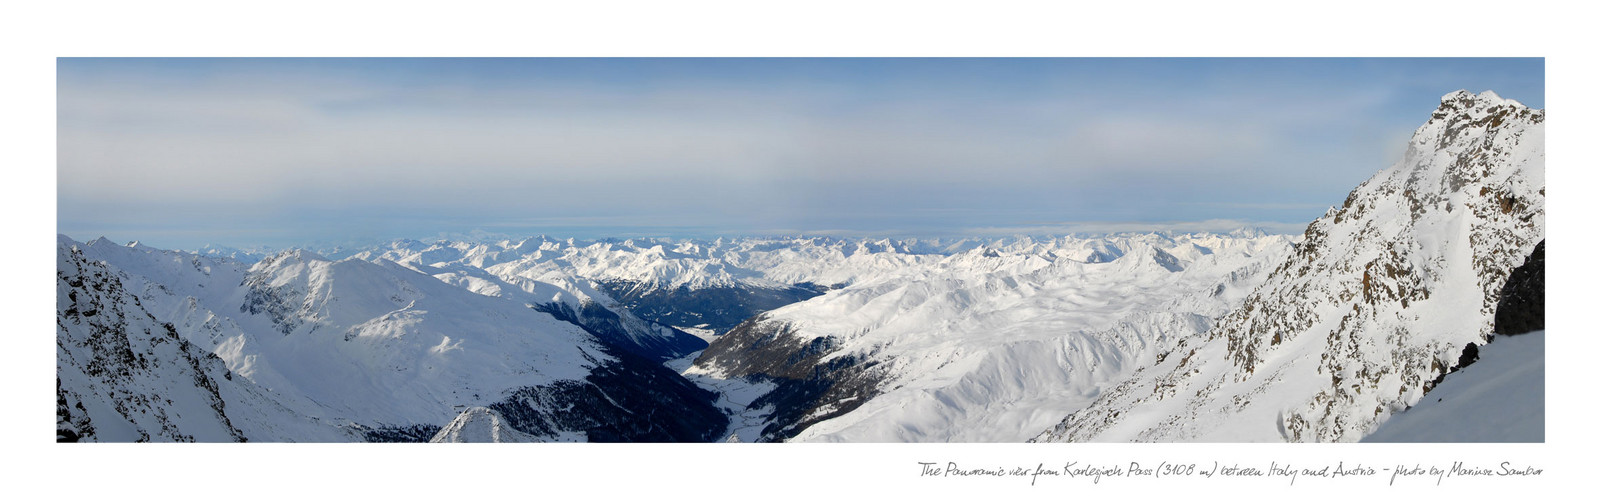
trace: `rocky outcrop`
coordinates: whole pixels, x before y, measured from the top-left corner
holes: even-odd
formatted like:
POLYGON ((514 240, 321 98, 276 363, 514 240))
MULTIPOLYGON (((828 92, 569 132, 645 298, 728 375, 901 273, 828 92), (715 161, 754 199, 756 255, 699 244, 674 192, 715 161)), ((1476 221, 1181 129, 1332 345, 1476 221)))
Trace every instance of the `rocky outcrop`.
POLYGON ((615 360, 590 360, 597 365, 582 381, 567 380, 515 390, 506 399, 488 406, 502 417, 509 427, 542 440, 556 441, 625 442, 706 442, 721 438, 728 425, 728 417, 715 406, 716 395, 697 386, 662 365, 617 348, 608 347, 603 350, 615 360))

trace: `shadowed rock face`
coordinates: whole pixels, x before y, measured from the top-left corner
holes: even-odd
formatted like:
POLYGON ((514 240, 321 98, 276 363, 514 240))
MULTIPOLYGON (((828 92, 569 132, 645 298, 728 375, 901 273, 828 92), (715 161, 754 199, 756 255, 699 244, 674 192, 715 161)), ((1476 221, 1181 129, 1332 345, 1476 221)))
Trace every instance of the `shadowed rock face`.
MULTIPOLYGON (((727 427, 728 419, 714 404, 717 397, 649 359, 615 346, 607 345, 602 349, 616 361, 589 360, 598 366, 583 380, 561 380, 554 383, 517 389, 500 402, 467 411, 491 410, 505 426, 522 433, 528 441, 557 441, 577 433, 590 442, 708 442, 721 438, 727 427)), ((442 426, 425 424, 408 427, 388 427, 366 430, 363 437, 372 442, 425 442, 438 435, 442 426)))
POLYGON ((705 341, 675 329, 658 325, 637 325, 637 328, 663 330, 669 332, 668 336, 642 335, 632 335, 629 328, 619 315, 594 302, 584 302, 578 311, 562 301, 534 306, 534 309, 547 313, 558 319, 574 324, 607 344, 659 362, 685 356, 708 347, 705 341))
MULTIPOLYGON (((561 380, 554 383, 517 389, 501 401, 483 407, 467 409, 457 420, 476 412, 487 412, 496 415, 497 423, 518 432, 518 439, 530 441, 571 440, 576 434, 591 442, 708 442, 721 438, 727 427, 728 419, 715 405, 716 395, 698 387, 664 367, 643 357, 614 346, 606 346, 602 349, 616 361, 590 360, 598 365, 584 380, 561 380)), ((422 442, 439 437, 442 426, 418 425, 404 428, 390 427, 366 430, 366 440, 380 442, 422 442)))
POLYGON ((504 400, 488 407, 501 415, 509 427, 538 438, 555 438, 563 432, 583 432, 589 442, 707 442, 722 437, 729 420, 714 404, 718 395, 700 388, 667 368, 635 354, 608 345, 604 350, 618 361, 601 363, 582 381, 563 380, 553 384, 519 389, 504 400))
POLYGON ((1495 317, 1495 335, 1515 335, 1544 329, 1544 239, 1536 247, 1523 264, 1513 270, 1501 292, 1495 317))
POLYGON ((1460 355, 1457 364, 1452 370, 1454 372, 1470 365, 1479 359, 1479 349, 1477 344, 1471 342, 1466 344, 1464 349, 1460 355))
POLYGON ((374 428, 362 429, 362 437, 369 442, 426 442, 441 430, 441 426, 429 424, 418 424, 410 426, 390 426, 374 428))
POLYGON ((775 388, 752 402, 752 407, 773 406, 769 424, 762 431, 762 441, 782 441, 793 437, 811 425, 852 411, 877 394, 884 375, 875 362, 856 356, 827 357, 838 349, 832 337, 803 338, 794 334, 790 325, 758 316, 739 325, 712 343, 695 362, 696 366, 717 370, 729 377, 768 381, 777 384, 775 388))

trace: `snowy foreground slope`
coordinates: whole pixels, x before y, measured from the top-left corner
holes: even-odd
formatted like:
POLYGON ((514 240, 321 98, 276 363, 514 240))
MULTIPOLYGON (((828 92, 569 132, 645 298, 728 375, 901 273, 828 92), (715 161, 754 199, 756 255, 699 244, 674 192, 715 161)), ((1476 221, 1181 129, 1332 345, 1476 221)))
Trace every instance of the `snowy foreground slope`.
POLYGON ((1494 324, 1494 335, 1486 345, 1466 348, 1453 372, 1441 377, 1439 384, 1424 397, 1418 405, 1392 415, 1372 434, 1364 438, 1364 442, 1540 442, 1544 441, 1545 393, 1545 265, 1543 240, 1521 265, 1512 270, 1499 295, 1494 324))
POLYGON ((1481 360, 1450 375, 1415 406, 1382 423, 1364 442, 1544 442, 1545 397, 1545 332, 1534 332, 1524 335, 1500 337, 1480 350, 1481 360))
POLYGON ((1544 238, 1544 113, 1488 92, 1476 95, 1460 91, 1445 96, 1430 120, 1416 131, 1404 159, 1356 188, 1342 205, 1310 224, 1296 253, 1276 267, 1263 285, 1205 335, 1184 339, 1156 363, 1103 394, 1090 407, 1074 412, 1035 439, 1042 441, 1357 441, 1392 413, 1418 403, 1437 378, 1454 367, 1468 343, 1482 344, 1490 337, 1500 289, 1510 273, 1544 238))

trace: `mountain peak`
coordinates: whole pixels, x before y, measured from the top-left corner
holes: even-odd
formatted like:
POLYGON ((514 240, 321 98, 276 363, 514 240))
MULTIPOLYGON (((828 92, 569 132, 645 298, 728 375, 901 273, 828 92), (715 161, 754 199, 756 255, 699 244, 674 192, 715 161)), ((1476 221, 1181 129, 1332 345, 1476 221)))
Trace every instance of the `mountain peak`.
POLYGON ((1460 89, 1449 93, 1442 96, 1441 100, 1443 103, 1453 101, 1478 100, 1488 100, 1490 99, 1499 100, 1503 99, 1493 91, 1487 90, 1477 94, 1472 93, 1465 89, 1460 89))
POLYGON ((293 249, 283 250, 270 260, 282 262, 301 262, 328 261, 330 260, 315 252, 305 249, 295 248, 293 249))
POLYGON ((1228 236, 1242 238, 1254 238, 1268 236, 1268 232, 1260 227, 1254 226, 1245 226, 1223 233, 1228 236))
POLYGON ((1494 91, 1488 90, 1475 94, 1465 90, 1458 90, 1442 96, 1440 105, 1434 117, 1439 118, 1450 112, 1466 112, 1479 109, 1487 109, 1505 105, 1520 109, 1528 108, 1517 100, 1503 98, 1494 91))

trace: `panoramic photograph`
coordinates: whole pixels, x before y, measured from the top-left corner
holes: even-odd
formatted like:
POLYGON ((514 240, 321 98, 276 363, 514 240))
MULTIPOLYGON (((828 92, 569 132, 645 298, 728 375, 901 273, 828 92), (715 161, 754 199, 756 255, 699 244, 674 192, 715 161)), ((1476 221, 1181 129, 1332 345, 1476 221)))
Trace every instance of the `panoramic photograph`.
POLYGON ((1545 443, 1545 58, 84 58, 55 59, 56 442, 446 443, 1328 443, 1545 443))

